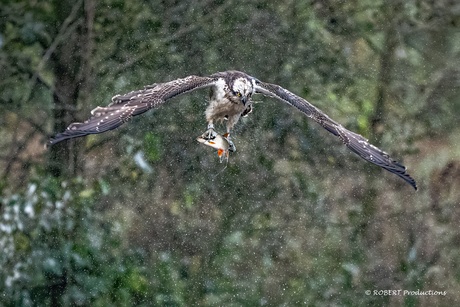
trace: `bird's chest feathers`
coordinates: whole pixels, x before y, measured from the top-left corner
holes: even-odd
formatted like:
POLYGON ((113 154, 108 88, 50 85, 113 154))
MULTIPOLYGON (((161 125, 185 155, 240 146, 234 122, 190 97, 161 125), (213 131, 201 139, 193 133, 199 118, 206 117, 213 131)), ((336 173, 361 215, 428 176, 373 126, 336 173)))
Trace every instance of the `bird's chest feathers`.
POLYGON ((212 90, 210 97, 210 102, 206 112, 207 118, 218 119, 230 117, 241 114, 245 109, 244 104, 235 97, 230 97, 228 88, 226 83, 222 81, 223 82, 218 82, 217 86, 212 90))
POLYGON ((234 102, 225 96, 219 100, 211 98, 210 103, 208 107, 207 111, 211 117, 216 118, 230 117, 229 116, 239 115, 245 110, 245 106, 240 102, 234 102))

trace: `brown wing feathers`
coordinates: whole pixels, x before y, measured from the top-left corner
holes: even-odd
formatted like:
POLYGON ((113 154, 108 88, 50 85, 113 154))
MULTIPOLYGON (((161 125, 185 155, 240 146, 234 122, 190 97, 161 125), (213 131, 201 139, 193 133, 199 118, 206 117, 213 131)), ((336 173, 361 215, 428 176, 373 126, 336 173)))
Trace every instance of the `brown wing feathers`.
POLYGON ((215 78, 206 77, 191 76, 164 83, 150 85, 141 90, 133 91, 123 95, 114 96, 111 103, 106 107, 97 107, 91 111, 92 117, 82 123, 71 123, 64 132, 59 133, 48 141, 47 146, 52 145, 67 139, 79 137, 91 134, 96 134, 115 129, 132 118, 160 105, 169 99, 182 94, 196 89, 213 85, 215 78))
MULTIPOLYGON (((58 134, 49 140, 47 145, 52 145, 66 139, 104 132, 118 127, 130 119, 162 104, 169 99, 196 89, 215 85, 218 78, 227 78, 239 73, 242 77, 253 78, 241 72, 232 71, 228 72, 217 73, 208 77, 191 76, 164 83, 150 85, 141 90, 135 91, 122 95, 113 96, 111 103, 106 107, 97 107, 91 113, 93 117, 82 123, 73 123, 63 132, 58 134)), ((417 189, 415 180, 406 172, 406 168, 401 164, 395 161, 386 153, 370 143, 362 136, 348 130, 330 118, 320 110, 304 99, 277 85, 266 83, 254 79, 256 93, 275 98, 295 107, 318 123, 328 131, 341 139, 348 148, 362 158, 387 170, 397 175, 417 189)))
POLYGON ((350 131, 328 117, 327 115, 304 99, 277 85, 256 81, 257 86, 256 91, 264 95, 275 98, 291 105, 297 108, 302 112, 316 121, 329 132, 339 137, 348 148, 362 158, 391 172, 397 175, 403 179, 417 190, 416 181, 406 172, 406 168, 398 162, 393 160, 388 154, 371 144, 362 136, 356 133, 350 131))

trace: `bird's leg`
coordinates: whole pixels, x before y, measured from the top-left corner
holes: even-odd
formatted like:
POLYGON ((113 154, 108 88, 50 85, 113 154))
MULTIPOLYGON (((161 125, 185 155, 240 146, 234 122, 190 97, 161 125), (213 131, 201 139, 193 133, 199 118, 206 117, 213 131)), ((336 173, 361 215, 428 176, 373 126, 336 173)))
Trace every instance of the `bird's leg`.
POLYGON ((214 126, 212 121, 209 121, 208 123, 207 130, 203 133, 201 137, 206 140, 212 140, 216 138, 217 134, 218 133, 214 130, 214 126))
POLYGON ((224 138, 226 139, 229 144, 229 146, 228 151, 230 152, 234 152, 236 151, 236 147, 231 139, 230 134, 230 129, 227 129, 227 133, 225 135, 224 133, 224 138))

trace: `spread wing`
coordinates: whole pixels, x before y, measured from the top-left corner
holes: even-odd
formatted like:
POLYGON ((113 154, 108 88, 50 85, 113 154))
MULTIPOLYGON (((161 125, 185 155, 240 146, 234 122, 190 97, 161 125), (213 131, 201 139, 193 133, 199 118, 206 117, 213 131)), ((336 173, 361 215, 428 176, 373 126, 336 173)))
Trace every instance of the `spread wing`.
POLYGON ((91 118, 82 123, 73 123, 68 126, 64 132, 59 133, 48 140, 47 147, 67 139, 79 137, 91 134, 97 134, 114 129, 126 122, 131 118, 161 105, 168 100, 182 94, 201 88, 214 86, 217 79, 216 77, 202 77, 193 75, 185 78, 174 80, 169 82, 150 85, 141 90, 133 91, 127 94, 114 96, 111 103, 105 107, 97 107, 91 111, 91 118))
POLYGON ((362 158, 385 169, 390 172, 396 174, 410 184, 415 189, 417 189, 416 182, 406 171, 405 166, 395 161, 386 153, 370 143, 362 136, 348 130, 330 118, 320 110, 304 99, 277 85, 262 82, 258 80, 256 82, 256 92, 282 101, 297 108, 306 115, 314 120, 331 133, 340 138, 347 147, 362 158))

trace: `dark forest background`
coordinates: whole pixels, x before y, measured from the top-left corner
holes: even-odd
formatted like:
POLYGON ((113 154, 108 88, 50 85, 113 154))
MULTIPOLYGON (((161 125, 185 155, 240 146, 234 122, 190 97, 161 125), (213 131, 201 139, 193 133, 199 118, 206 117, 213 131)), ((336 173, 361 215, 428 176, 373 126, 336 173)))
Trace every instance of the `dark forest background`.
POLYGON ((21 1, 3 0, 0 5, 0 305, 11 306, 109 306, 174 306, 277 305, 354 306, 358 305, 457 306, 460 298, 460 4, 454 0, 248 1, 152 1, 90 0, 21 1), (208 91, 202 90, 176 99, 114 131, 69 141, 45 150, 43 146, 49 136, 65 129, 70 122, 85 120, 93 107, 106 105, 114 95, 192 74, 204 75, 231 69, 242 70, 266 82, 276 83, 305 98, 351 130, 360 133, 407 166, 420 187, 417 192, 397 177, 356 157, 334 137, 294 109, 265 97, 256 97, 255 111, 238 125, 234 137, 238 151, 231 155, 226 170, 211 148, 200 145, 194 139, 205 130, 204 112, 208 91), (445 291, 446 295, 366 295, 365 291, 388 289, 445 291))

